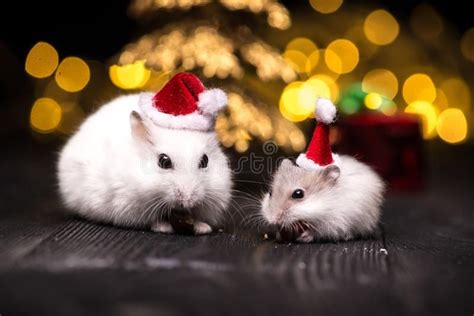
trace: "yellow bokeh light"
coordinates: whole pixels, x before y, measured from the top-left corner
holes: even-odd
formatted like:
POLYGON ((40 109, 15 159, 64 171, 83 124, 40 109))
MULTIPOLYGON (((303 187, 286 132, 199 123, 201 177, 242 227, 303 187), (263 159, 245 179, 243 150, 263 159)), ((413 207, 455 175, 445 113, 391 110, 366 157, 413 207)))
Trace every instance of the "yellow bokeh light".
POLYGON ((422 122, 422 130, 423 138, 430 139, 436 136, 436 128, 435 130, 437 119, 436 110, 433 105, 429 102, 425 101, 416 101, 409 104, 405 109, 405 113, 416 114, 421 118, 422 122))
POLYGON ((291 50, 298 51, 306 55, 307 56, 309 56, 314 52, 318 50, 318 48, 314 42, 309 39, 300 37, 292 40, 287 44, 286 49, 287 51, 291 50))
POLYGON ((367 16, 364 22, 364 32, 368 40, 373 43, 377 45, 386 45, 391 43, 395 40, 399 33, 399 25, 397 21, 390 13, 385 10, 375 10, 367 16))
POLYGON ((372 92, 372 93, 367 94, 364 99, 364 104, 365 104, 367 108, 374 110, 380 108, 383 102, 383 98, 377 93, 372 92))
POLYGON ((302 106, 300 103, 300 89, 304 83, 300 81, 296 81, 291 83, 284 89, 280 98, 279 107, 281 114, 288 120, 294 122, 299 122, 305 120, 308 116, 309 109, 302 108, 302 106))
POLYGON ((470 88, 464 80, 460 78, 449 78, 441 83, 440 89, 442 90, 446 97, 449 107, 455 107, 460 109, 466 111, 470 108, 471 102, 471 97, 470 88))
POLYGON ((318 64, 320 59, 320 50, 316 50, 308 56, 306 63, 306 72, 307 74, 311 74, 312 72, 318 64))
POLYGON ((34 77, 39 78, 44 78, 49 76, 53 74, 56 69, 58 65, 59 57, 57 52, 55 48, 51 45, 45 42, 39 42, 32 47, 27 56, 25 64, 25 69, 28 74, 34 77))
POLYGON ((59 105, 56 101, 50 98, 39 98, 34 103, 30 113, 30 123, 32 128, 36 131, 42 133, 49 133, 53 132, 57 128, 61 121, 62 113, 61 107, 59 105))
POLYGON ((436 98, 436 90, 435 86, 433 82, 429 76, 425 74, 418 73, 410 76, 404 83, 403 88, 403 96, 405 100, 408 104, 417 101, 426 101, 430 103, 434 102, 436 98))
POLYGON ((90 79, 90 71, 89 67, 86 62, 81 59, 77 57, 67 57, 60 63, 56 72, 55 79, 59 87, 66 91, 71 92, 77 92, 83 89, 88 83, 90 79))
POLYGON ((326 14, 332 13, 338 10, 342 4, 344 0, 310 0, 310 4, 313 8, 315 10, 321 13, 326 14))
POLYGON ((439 115, 436 126, 436 129, 440 138, 449 143, 455 144, 461 142, 466 139, 468 128, 466 118, 461 110, 454 108, 450 108, 445 110, 439 115))
POLYGON ((312 78, 307 81, 300 87, 298 95, 298 103, 306 116, 310 116, 314 112, 315 108, 316 101, 318 98, 322 98, 331 99, 331 92, 329 87, 323 80, 316 78, 312 78))
POLYGON ((397 78, 391 71, 384 69, 374 69, 366 74, 363 79, 362 86, 362 90, 368 93, 374 92, 390 99, 392 99, 397 95, 398 91, 398 82, 397 78))
MULTIPOLYGON (((341 73, 337 73, 330 69, 325 61, 326 49, 319 49, 317 54, 319 55, 317 57, 312 55, 309 57, 306 65, 307 75, 309 76, 317 74, 323 74, 330 77, 334 80, 337 80, 341 73)), ((338 56, 332 54, 333 63, 339 72, 341 68, 341 62, 338 56)))
POLYGON ((424 3, 417 6, 413 11, 410 18, 410 23, 412 28, 417 35, 422 38, 430 40, 438 37, 443 29, 443 22, 440 16, 436 10, 429 4, 424 3))
POLYGON ((465 32, 461 40, 460 47, 461 47, 461 51, 464 57, 468 60, 472 62, 474 62, 474 27, 472 27, 465 32))
POLYGON ((288 50, 284 52, 283 57, 292 67, 295 71, 299 73, 303 73, 306 72, 306 67, 307 59, 306 55, 299 51, 295 50, 288 50))
POLYGON ((339 88, 335 80, 331 77, 325 74, 318 74, 313 76, 307 81, 311 81, 315 79, 323 81, 329 88, 330 92, 330 96, 326 96, 331 99, 334 103, 338 101, 339 95, 339 88))
POLYGON ((337 39, 329 44, 325 52, 325 61, 329 69, 339 74, 351 72, 357 65, 359 61, 359 52, 357 47, 350 41, 346 39, 337 39))
POLYGON ((443 90, 439 89, 436 90, 437 96, 436 94, 436 99, 433 104, 438 108, 438 109, 443 110, 449 107, 448 99, 447 99, 446 95, 443 90))
POLYGON ((113 83, 118 87, 124 89, 138 89, 143 87, 148 81, 150 79, 151 71, 145 67, 145 60, 140 60, 131 64, 122 66, 114 65, 109 68, 109 75, 113 83))

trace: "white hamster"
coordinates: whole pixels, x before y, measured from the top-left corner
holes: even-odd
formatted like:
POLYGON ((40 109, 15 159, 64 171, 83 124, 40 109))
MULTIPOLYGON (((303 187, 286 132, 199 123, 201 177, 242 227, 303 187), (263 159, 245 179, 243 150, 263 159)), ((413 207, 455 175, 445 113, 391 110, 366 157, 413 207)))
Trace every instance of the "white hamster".
POLYGON ((63 200, 68 208, 80 215, 93 220, 131 227, 147 227, 154 231, 165 233, 173 233, 173 227, 169 221, 169 215, 175 208, 183 208, 191 210, 194 218, 193 228, 195 234, 211 233, 212 228, 222 223, 224 213, 230 201, 231 195, 231 173, 227 158, 220 147, 214 131, 201 131, 167 128, 157 126, 145 116, 138 105, 140 94, 117 97, 102 107, 82 124, 76 134, 71 137, 61 152, 58 167, 59 190, 63 200))
POLYGON ((287 241, 310 242, 317 240, 347 240, 359 236, 366 236, 372 234, 376 228, 380 217, 380 208, 383 200, 384 184, 378 175, 368 166, 351 157, 342 155, 337 157, 339 166, 332 165, 316 170, 303 169, 288 159, 284 159, 274 176, 270 191, 264 195, 261 208, 261 213, 263 217, 269 224, 276 225, 279 230, 279 238, 287 241))

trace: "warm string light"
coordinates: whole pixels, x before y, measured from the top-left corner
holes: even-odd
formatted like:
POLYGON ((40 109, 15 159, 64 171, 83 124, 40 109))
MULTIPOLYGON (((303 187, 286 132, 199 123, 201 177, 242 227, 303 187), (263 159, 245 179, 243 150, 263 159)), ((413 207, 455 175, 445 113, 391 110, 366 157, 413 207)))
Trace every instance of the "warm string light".
POLYGON ((175 71, 179 66, 188 71, 200 67, 206 77, 213 77, 226 78, 230 76, 236 78, 240 78, 243 74, 243 70, 241 67, 238 59, 234 52, 234 46, 232 41, 221 34, 214 27, 206 26, 202 26, 195 29, 185 30, 185 27, 177 27, 171 32, 162 34, 158 33, 147 35, 143 37, 135 43, 130 44, 121 54, 119 58, 119 64, 124 66, 141 60, 145 60, 147 66, 159 71, 175 71))
POLYGON ((293 124, 278 116, 271 117, 267 111, 264 111, 255 105, 249 98, 235 92, 228 92, 229 101, 227 114, 224 113, 218 116, 216 123, 216 131, 220 140, 225 147, 233 147, 239 152, 245 152, 249 147, 249 143, 254 137, 263 142, 273 138, 278 145, 288 150, 301 149, 305 149, 306 141, 302 132, 293 124))
POLYGON ((264 81, 281 78, 283 81, 288 82, 292 81, 296 79, 296 73, 292 66, 286 61, 282 57, 276 50, 265 44, 260 42, 256 42, 242 46, 241 51, 243 58, 251 64, 256 67, 257 75, 264 81))
MULTIPOLYGON (((284 6, 276 0, 219 0, 218 2, 224 7, 230 10, 247 10, 257 14, 258 13, 265 13, 267 16, 267 21, 270 26, 279 29, 288 29, 291 25, 291 21, 289 13, 285 6, 284 6)), ((156 0, 152 1, 148 0, 134 0, 130 8, 130 12, 135 16, 139 16, 156 10, 165 9, 178 9, 187 10, 194 7, 207 5, 213 1, 207 0, 156 0)))

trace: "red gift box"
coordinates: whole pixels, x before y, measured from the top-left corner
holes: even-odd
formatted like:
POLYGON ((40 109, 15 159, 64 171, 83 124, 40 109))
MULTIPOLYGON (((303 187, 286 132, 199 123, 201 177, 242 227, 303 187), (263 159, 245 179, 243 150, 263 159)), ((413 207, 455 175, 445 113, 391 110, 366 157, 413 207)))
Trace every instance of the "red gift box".
POLYGON ((336 152, 353 156, 362 161, 372 166, 386 181, 390 190, 399 191, 415 191, 423 188, 423 168, 424 163, 421 132, 419 119, 415 116, 406 114, 398 114, 391 116, 387 116, 380 113, 363 113, 340 120, 337 128, 340 133, 338 140, 334 147, 336 152))

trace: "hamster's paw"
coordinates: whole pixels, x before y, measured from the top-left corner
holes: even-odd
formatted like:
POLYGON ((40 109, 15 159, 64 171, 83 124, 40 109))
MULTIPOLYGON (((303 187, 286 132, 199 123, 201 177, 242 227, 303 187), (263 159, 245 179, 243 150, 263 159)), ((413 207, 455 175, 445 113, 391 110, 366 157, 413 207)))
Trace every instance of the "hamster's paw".
POLYGON ((167 222, 163 222, 159 221, 160 222, 156 222, 151 228, 152 231, 161 233, 166 234, 173 234, 174 232, 174 230, 171 224, 167 222))
POLYGON ((212 227, 208 224, 204 222, 196 221, 193 226, 195 235, 199 235, 208 234, 212 232, 212 227))
POLYGON ((296 239, 297 242, 304 243, 310 243, 314 241, 314 236, 310 231, 306 230, 296 239))

